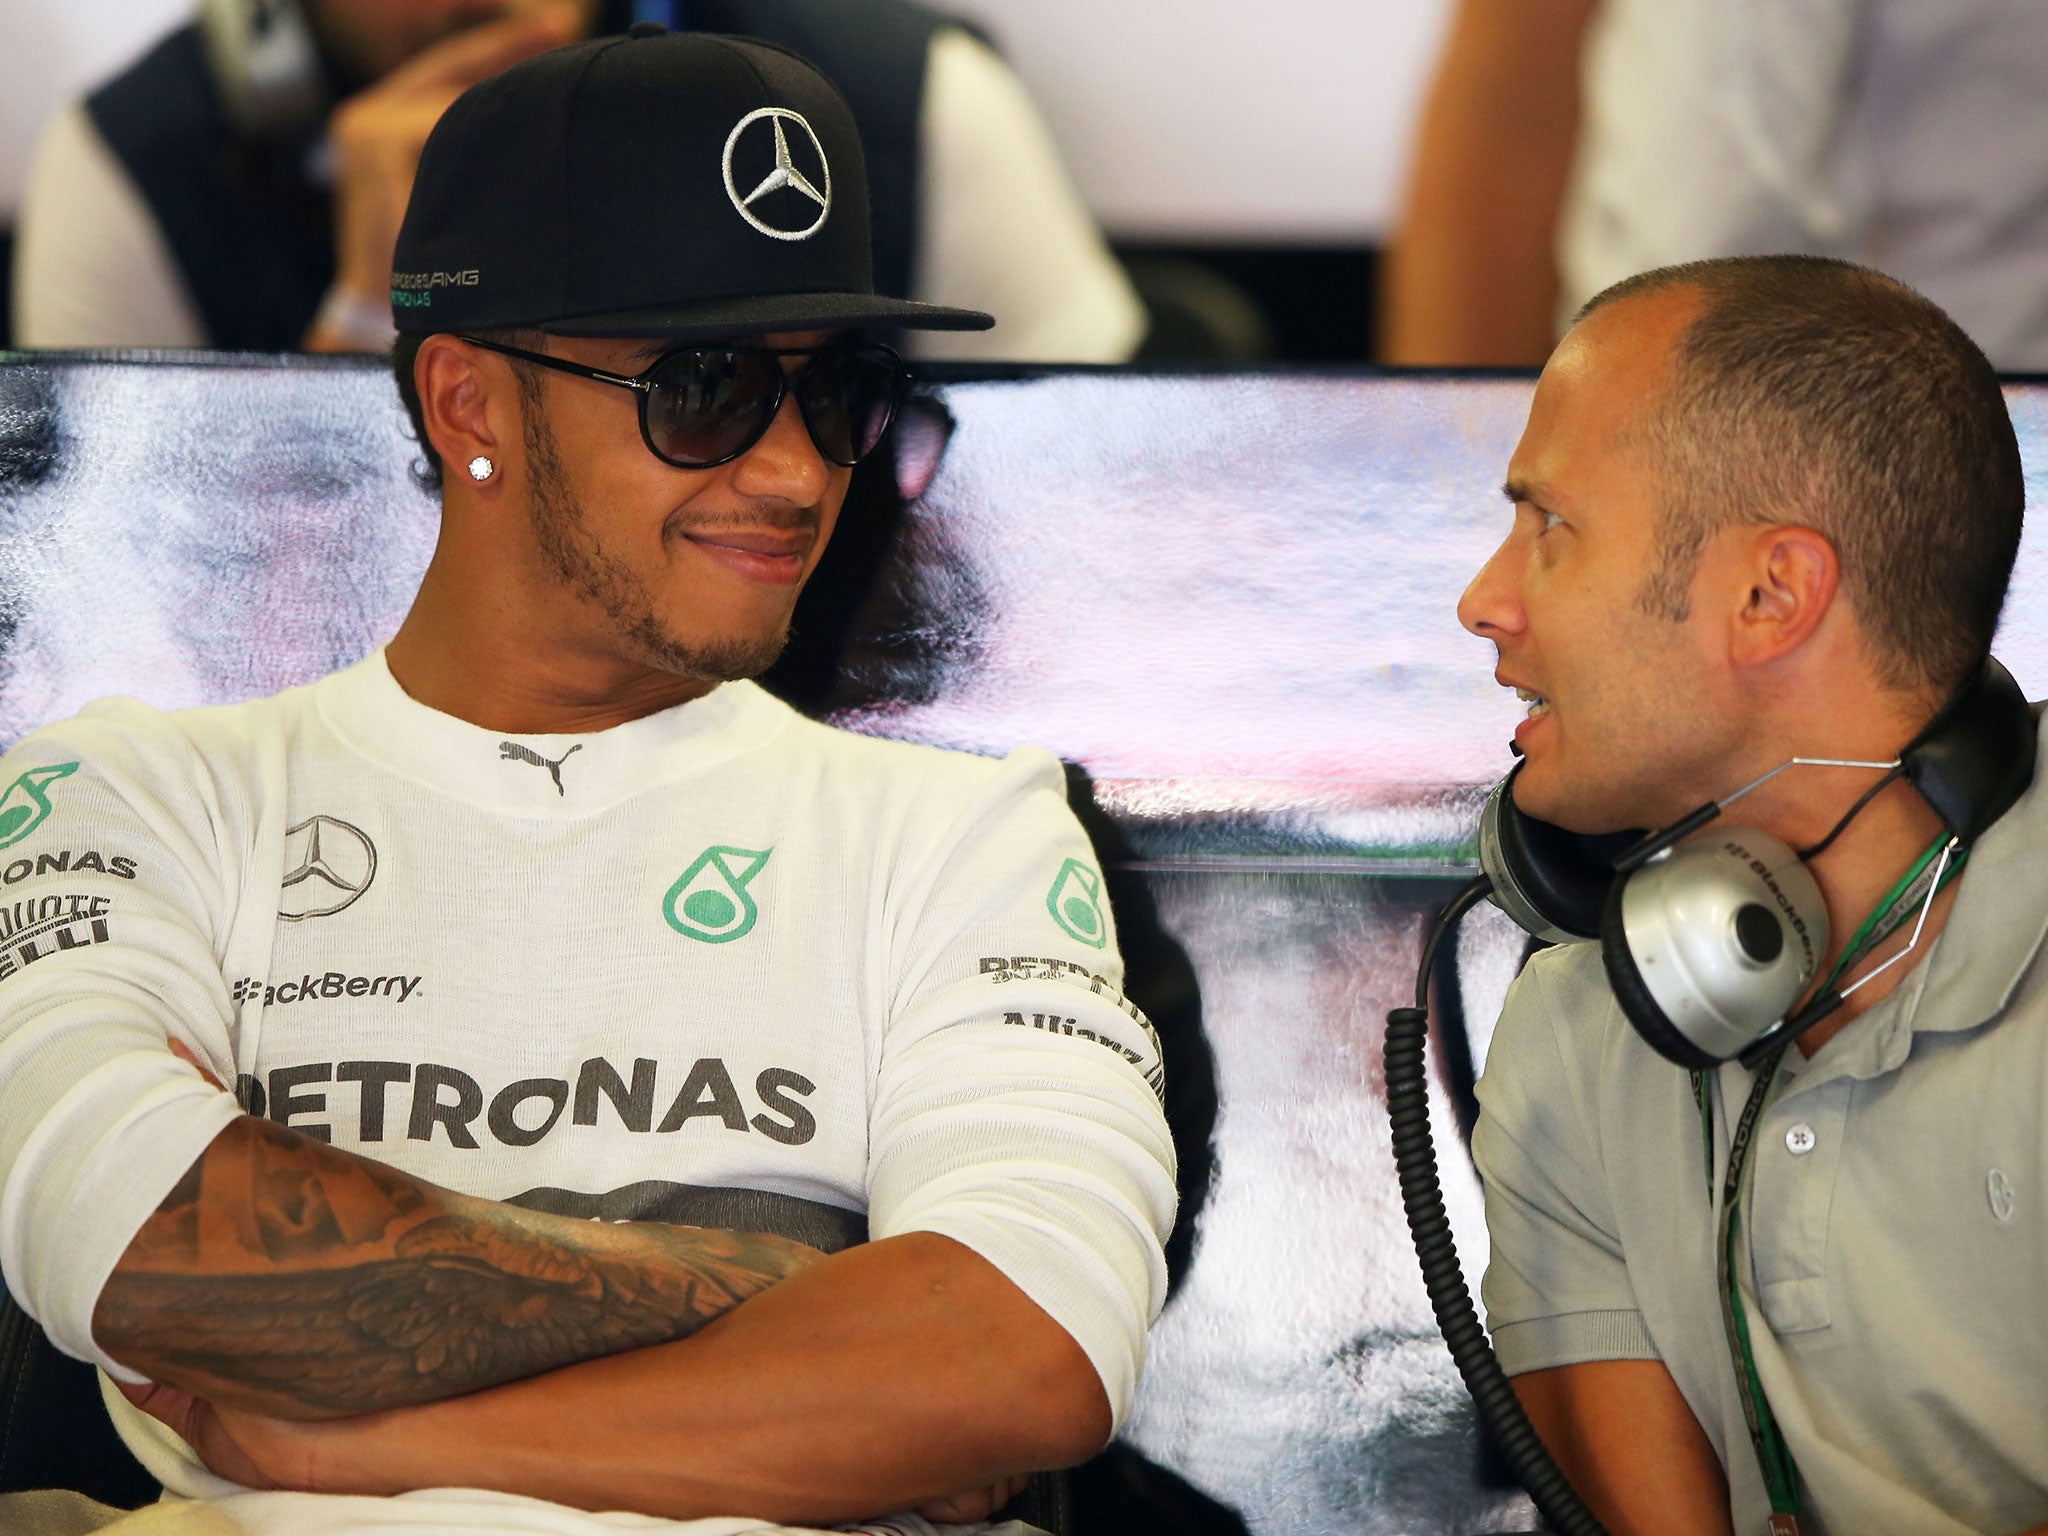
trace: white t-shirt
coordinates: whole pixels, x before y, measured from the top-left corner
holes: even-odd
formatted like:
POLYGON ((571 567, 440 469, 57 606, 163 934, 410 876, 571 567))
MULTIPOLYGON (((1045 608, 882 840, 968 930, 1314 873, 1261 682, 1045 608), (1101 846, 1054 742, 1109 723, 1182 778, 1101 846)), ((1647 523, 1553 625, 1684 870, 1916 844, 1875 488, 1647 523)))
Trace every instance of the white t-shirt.
MULTIPOLYGON (((922 1229, 951 1236, 991 1261, 1078 1340, 1122 1422, 1165 1287, 1161 1245, 1174 1213, 1173 1162, 1152 1028, 1120 992, 1121 966, 1093 852, 1066 804, 1058 764, 1035 748, 995 761, 855 736, 810 722, 746 682, 601 733, 511 738, 433 711, 403 694, 379 654, 322 682, 250 704, 165 714, 128 699, 103 702, 18 744, 0 770, 0 1260, 9 1289, 63 1349, 131 1380, 93 1341, 89 1319, 106 1277, 139 1227, 238 1107, 166 1050, 177 1038, 272 1119, 458 1191, 570 1214, 778 1231, 825 1248, 922 1229)), ((121 1432, 173 1493, 232 1496, 175 1438, 114 1399, 121 1432)), ((263 1495, 255 1530, 312 1530, 326 1517, 307 1495, 263 1495)), ((432 1530, 501 1523, 502 1510, 442 1495, 432 1530)), ((585 1517, 543 1506, 552 1530, 583 1531, 585 1517)))
POLYGON ((2048 370, 2048 135, 2040 129, 2048 91, 2048 6, 2005 0, 1605 0, 1585 57, 1581 133, 1571 189, 1560 221, 1561 323, 1598 290, 1646 268, 1722 255, 1800 252, 1841 257, 1877 267, 1923 292, 1950 313, 2002 370, 2048 370))
MULTIPOLYGON (((998 319, 992 332, 914 332, 906 338, 915 355, 927 359, 1107 363, 1127 361, 1144 338, 1148 322, 1143 306, 1074 188, 1049 132, 1022 83, 996 54, 962 29, 946 27, 931 42, 919 129, 922 167, 912 299, 984 310, 998 319)), ((151 209, 80 104, 54 119, 37 152, 23 199, 15 271, 15 344, 32 348, 206 348, 212 341, 151 209)))

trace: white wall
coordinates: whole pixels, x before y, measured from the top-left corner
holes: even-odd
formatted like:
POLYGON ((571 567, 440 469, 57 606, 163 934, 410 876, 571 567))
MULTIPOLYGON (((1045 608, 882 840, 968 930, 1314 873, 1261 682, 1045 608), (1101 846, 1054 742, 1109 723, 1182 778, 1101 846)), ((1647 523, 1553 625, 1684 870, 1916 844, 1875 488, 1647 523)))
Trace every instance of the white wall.
POLYGON ((123 66, 193 10, 193 0, 0 0, 0 226, 12 222, 33 148, 48 117, 85 90, 123 66))
POLYGON ((1114 236, 1273 243, 1374 240, 1385 230, 1400 190, 1412 118, 1450 10, 1448 0, 932 0, 946 9, 973 17, 995 37, 1044 108, 1085 196, 1114 236))
MULTIPOLYGON (((1448 0, 933 0, 942 7, 973 18, 994 35, 1042 104, 1084 194, 1113 234, 1126 237, 1275 243, 1371 241, 1383 230, 1398 192, 1412 114, 1448 9, 1448 0)), ((48 114, 131 58, 193 8, 189 0, 0 0, 0 224, 11 221, 32 146, 48 114)))

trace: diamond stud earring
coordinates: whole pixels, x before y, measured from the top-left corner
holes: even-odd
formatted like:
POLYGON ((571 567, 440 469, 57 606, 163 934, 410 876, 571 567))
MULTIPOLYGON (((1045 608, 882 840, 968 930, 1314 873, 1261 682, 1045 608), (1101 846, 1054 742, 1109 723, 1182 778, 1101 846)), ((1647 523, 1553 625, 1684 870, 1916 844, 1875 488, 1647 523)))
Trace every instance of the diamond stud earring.
POLYGON ((468 470, 473 480, 481 483, 490 480, 497 470, 494 462, 488 457, 479 455, 470 462, 468 470))

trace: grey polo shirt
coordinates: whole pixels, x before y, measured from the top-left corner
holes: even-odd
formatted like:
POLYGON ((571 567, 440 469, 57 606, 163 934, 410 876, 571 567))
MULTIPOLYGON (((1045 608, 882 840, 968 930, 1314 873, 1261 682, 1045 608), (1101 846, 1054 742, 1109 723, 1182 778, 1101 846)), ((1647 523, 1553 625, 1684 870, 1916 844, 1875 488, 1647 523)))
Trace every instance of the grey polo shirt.
MULTIPOLYGON (((1740 1263, 1760 1378, 1800 1469, 1808 1527, 1843 1536, 2003 1535, 2048 1522, 2048 965, 2035 963, 2048 925, 2048 773, 1973 852, 1944 933, 1891 996, 1831 1039, 1811 1061, 1789 1052, 1784 1081, 1758 1127, 1740 1263)), ((1512 990, 1489 1052, 1473 1149, 1485 1185, 1491 1256, 1482 1291, 1497 1352, 1510 1374, 1600 1359, 1662 1359, 1728 1469, 1738 1536, 1763 1532, 1769 1510, 1722 1329, 1715 1280, 1715 1213, 1688 1076, 1637 1038, 1611 995, 1594 945, 1572 945, 1536 955, 1512 990)), ((1751 1075, 1733 1064, 1716 1074, 1715 1190, 1751 1075)))

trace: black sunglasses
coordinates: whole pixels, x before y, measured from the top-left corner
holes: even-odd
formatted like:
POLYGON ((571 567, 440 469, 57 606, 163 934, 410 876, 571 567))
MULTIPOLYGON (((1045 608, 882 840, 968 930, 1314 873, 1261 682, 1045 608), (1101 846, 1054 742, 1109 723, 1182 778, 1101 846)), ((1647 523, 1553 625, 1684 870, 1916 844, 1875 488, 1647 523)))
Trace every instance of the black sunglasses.
POLYGON ((872 453, 886 434, 905 391, 909 376, 896 352, 880 343, 837 343, 814 348, 769 348, 720 344, 680 348, 662 355, 642 374, 627 376, 467 334, 462 341, 557 371, 637 392, 642 440, 659 459, 681 469, 709 469, 739 458, 766 434, 788 393, 794 393, 809 436, 823 458, 836 465, 850 468, 872 453), (781 358, 800 355, 811 359, 792 373, 782 369, 781 358))

